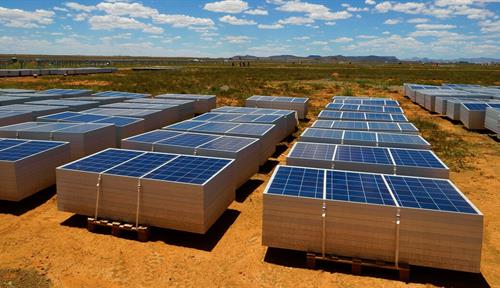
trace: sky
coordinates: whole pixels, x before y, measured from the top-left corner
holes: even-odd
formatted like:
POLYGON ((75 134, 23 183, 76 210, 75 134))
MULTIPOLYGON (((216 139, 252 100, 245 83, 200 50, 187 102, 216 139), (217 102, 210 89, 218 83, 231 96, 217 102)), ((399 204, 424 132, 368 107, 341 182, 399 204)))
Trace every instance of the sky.
POLYGON ((75 1, 31 0, 0 0, 0 53, 31 54, 100 55, 219 57, 230 57, 236 55, 248 55, 263 56, 290 54, 301 56, 314 55, 372 55, 395 56, 401 59, 424 57, 435 59, 450 59, 466 57, 489 57, 500 58, 500 0, 431 0, 418 2, 367 0, 342 1, 330 0, 257 0, 253 1, 235 0, 141 0, 79 0, 75 1))

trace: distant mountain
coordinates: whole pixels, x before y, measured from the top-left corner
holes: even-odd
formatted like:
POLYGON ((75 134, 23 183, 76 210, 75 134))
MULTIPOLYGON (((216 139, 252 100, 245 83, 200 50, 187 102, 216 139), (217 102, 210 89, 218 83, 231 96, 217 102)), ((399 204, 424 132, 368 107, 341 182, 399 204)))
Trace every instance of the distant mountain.
POLYGON ((366 62, 389 63, 397 63, 401 61, 393 56, 377 56, 373 55, 365 56, 345 56, 341 55, 331 56, 311 55, 304 57, 292 55, 276 55, 265 57, 258 57, 250 55, 238 55, 228 58, 231 60, 240 60, 247 61, 251 60, 272 61, 277 61, 294 62, 301 61, 308 62, 312 61, 317 62, 366 62))
POLYGON ((439 59, 433 59, 425 58, 413 57, 413 58, 402 60, 404 61, 408 61, 426 63, 457 63, 462 62, 478 64, 500 63, 500 59, 483 57, 473 58, 460 58, 447 60, 439 59))

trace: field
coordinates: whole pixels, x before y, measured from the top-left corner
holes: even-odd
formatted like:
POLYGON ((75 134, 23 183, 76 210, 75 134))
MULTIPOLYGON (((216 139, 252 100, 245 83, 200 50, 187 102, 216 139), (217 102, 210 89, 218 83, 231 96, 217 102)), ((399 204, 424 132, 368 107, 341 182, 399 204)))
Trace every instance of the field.
MULTIPOLYGON (((55 189, 50 189, 19 204, 0 202, 0 287, 54 286, 59 287, 163 287, 167 286, 320 287, 369 287, 405 286, 393 273, 368 269, 363 277, 348 274, 349 267, 325 265, 316 270, 305 269, 303 253, 265 248, 261 244, 262 193, 275 165, 284 162, 287 149, 295 142, 296 138, 278 147, 281 153, 237 192, 237 199, 206 236, 201 236, 161 229, 154 231, 152 242, 146 243, 87 232, 84 218, 57 211, 55 189)), ((412 271, 412 287, 500 287, 500 212, 499 207, 500 185, 500 144, 487 134, 468 131, 459 125, 427 112, 402 96, 402 83, 411 82, 427 84, 456 83, 469 83, 500 86, 500 66, 456 65, 437 66, 425 65, 322 65, 303 65, 260 63, 249 67, 236 67, 226 64, 189 65, 166 71, 134 72, 125 68, 114 74, 82 76, 56 76, 0 79, 0 88, 12 87, 37 89, 60 88, 86 88, 98 91, 116 90, 157 94, 164 93, 191 93, 214 94, 218 95, 218 105, 244 105, 244 99, 254 94, 304 96, 311 97, 309 120, 301 122, 299 131, 310 125, 324 105, 335 95, 367 95, 391 97, 400 101, 409 119, 417 126, 439 156, 451 169, 451 178, 485 215, 485 233, 483 245, 482 274, 476 275, 415 267, 412 271)))

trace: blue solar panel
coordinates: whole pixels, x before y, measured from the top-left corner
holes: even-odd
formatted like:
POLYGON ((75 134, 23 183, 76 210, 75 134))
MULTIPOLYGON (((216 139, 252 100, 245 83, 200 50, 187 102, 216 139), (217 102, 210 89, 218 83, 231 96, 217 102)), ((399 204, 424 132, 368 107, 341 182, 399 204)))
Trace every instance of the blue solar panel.
POLYGON ((338 146, 335 156, 335 160, 338 161, 356 162, 373 164, 377 164, 392 165, 392 161, 389 154, 388 150, 384 148, 369 147, 347 146, 338 146))
POLYGON ((204 121, 211 120, 213 118, 218 116, 220 114, 212 113, 206 113, 201 115, 200 115, 194 118, 194 120, 200 121, 204 121))
POLYGON ((217 136, 205 134, 180 134, 182 135, 175 136, 171 138, 158 142, 158 144, 174 145, 178 146, 189 147, 197 147, 210 141, 212 141, 220 137, 221 136, 217 136))
POLYGON ((387 112, 384 110, 384 106, 368 105, 360 105, 359 107, 359 111, 377 112, 387 112))
MULTIPOLYGON (((281 118, 283 117, 279 115, 256 115, 259 116, 258 118, 254 120, 254 122, 261 123, 274 123, 281 118)), ((239 122, 240 118, 239 118, 235 120, 238 120, 239 122)))
POLYGON ((399 107, 384 106, 384 112, 393 113, 403 113, 403 110, 399 107))
POLYGON ((200 184, 204 183, 224 168, 230 161, 226 159, 206 158, 202 157, 184 156, 180 156, 169 162, 163 166, 145 176, 144 178, 158 180, 180 182, 185 183, 200 184))
POLYGON ((448 180, 444 180, 421 178, 397 176, 387 176, 386 174, 385 178, 397 201, 400 206, 408 208, 418 208, 442 211, 478 214, 475 210, 448 180))
POLYGON ((217 117, 212 118, 212 121, 217 121, 226 122, 231 121, 241 116, 241 115, 234 113, 223 113, 216 116, 217 117))
POLYGON ((413 144, 417 144, 428 145, 423 138, 422 138, 418 135, 408 135, 400 134, 382 133, 378 133, 378 140, 379 142, 390 143, 394 143, 413 144))
POLYGON ((320 120, 321 118, 328 119, 340 119, 342 112, 336 111, 332 111, 325 110, 321 111, 318 117, 320 120))
POLYGON ((140 177, 150 172, 178 156, 173 154, 153 153, 149 152, 140 156, 115 167, 107 171, 106 170, 106 174, 110 174, 124 176, 136 177, 140 177))
POLYGON ((63 167, 63 168, 67 169, 99 173, 109 169, 117 165, 140 155, 145 152, 127 150, 109 149, 90 156, 69 164, 63 167))
POLYGON ((50 149, 63 145, 65 143, 59 142, 34 141, 30 141, 25 143, 5 149, 0 151, 0 161, 16 161, 50 149))
POLYGON ((231 134, 235 134, 254 136, 261 136, 265 134, 271 128, 275 126, 271 124, 252 124, 242 123, 237 126, 229 131, 231 134))
POLYGON ((74 117, 82 114, 74 112, 60 112, 62 113, 58 113, 44 116, 40 117, 40 119, 45 120, 62 120, 67 118, 74 117))
POLYGON ((291 196, 311 198, 319 199, 323 199, 324 181, 324 170, 310 168, 294 167, 279 166, 274 175, 273 179, 268 188, 267 193, 270 194, 291 196))
POLYGON ((128 139, 128 140, 133 141, 149 143, 154 143, 172 137, 179 135, 181 135, 182 132, 169 131, 165 130, 156 130, 154 131, 153 131, 142 134, 129 138, 128 139))
POLYGON ((183 130, 188 130, 201 125, 206 124, 206 122, 200 121, 192 121, 188 120, 186 121, 180 122, 166 127, 164 128, 183 130))
POLYGON ((408 121, 404 115, 400 114, 390 114, 392 117, 393 121, 402 122, 406 122, 408 121))
POLYGON ((231 129, 236 127, 238 124, 233 123, 215 122, 209 122, 207 123, 199 126, 193 129, 194 131, 199 132, 205 132, 220 133, 224 133, 231 129))
POLYGON ((409 123, 398 123, 399 127, 400 127, 401 131, 406 132, 417 132, 419 131, 413 124, 409 123))
POLYGON ((489 103, 488 105, 491 107, 496 108, 500 108, 500 103, 489 103))
POLYGON ((0 150, 1 150, 15 146, 27 142, 23 140, 5 139, 0 139, 0 150))
POLYGON ((375 113, 366 113, 366 119, 372 121, 392 121, 393 119, 392 117, 391 119, 391 114, 375 113))
POLYGON ((339 130, 320 129, 312 128, 308 128, 303 132, 302 136, 305 137, 327 138, 334 139, 342 139, 343 133, 343 131, 339 130))
POLYGON ((338 129, 342 129, 349 130, 347 129, 362 130, 367 130, 367 124, 366 122, 354 121, 335 121, 332 126, 332 128, 338 129))
POLYGON ((354 202, 363 203, 395 206, 394 201, 381 175, 373 174, 368 174, 352 172, 347 172, 327 170, 326 173, 326 200, 334 200, 354 202))
POLYGON ((342 105, 341 109, 338 110, 343 110, 358 111, 360 107, 360 105, 350 104, 346 104, 342 105))
POLYGON ((396 131, 400 131, 400 128, 397 123, 389 122, 368 122, 368 125, 370 130, 387 131, 393 130, 396 131))
POLYGON ((108 115, 108 117, 101 120, 93 121, 93 123, 100 123, 111 124, 115 125, 119 127, 122 127, 138 121, 140 121, 136 118, 131 118, 115 116, 116 117, 109 117, 108 115))
POLYGON ((320 160, 332 160, 334 155, 335 145, 321 144, 317 143, 297 142, 288 157, 297 158, 315 159, 320 160))
POLYGON ((335 123, 334 120, 316 120, 311 127, 318 128, 332 128, 332 125, 335 123))
POLYGON ((330 103, 326 105, 326 109, 335 110, 340 110, 342 108, 343 104, 341 103, 330 103))
POLYGON ((63 120, 70 122, 91 122, 96 121, 107 118, 110 116, 99 115, 89 114, 83 114, 76 116, 67 118, 63 120))
POLYGON ((255 139, 235 137, 224 136, 215 140, 203 145, 198 147, 200 149, 206 149, 222 151, 229 151, 234 152, 238 151, 252 143, 256 141, 255 139))
POLYGON ((344 138, 344 140, 364 141, 376 142, 377 138, 375 133, 358 131, 345 131, 344 138))
POLYGON ((429 151, 425 150, 419 150, 397 149, 390 149, 390 151, 394 160, 397 165, 408 166, 422 167, 437 168, 446 168, 433 153, 429 151))
POLYGON ((240 116, 233 120, 235 122, 252 122, 256 120, 257 119, 263 115, 249 114, 237 114, 240 116))
POLYGON ((353 112, 343 112, 342 116, 338 119, 342 119, 349 120, 347 119, 354 120, 365 120, 365 113, 353 112))
POLYGON ((464 106, 469 110, 482 111, 487 110, 485 109, 489 106, 485 103, 463 103, 464 106))

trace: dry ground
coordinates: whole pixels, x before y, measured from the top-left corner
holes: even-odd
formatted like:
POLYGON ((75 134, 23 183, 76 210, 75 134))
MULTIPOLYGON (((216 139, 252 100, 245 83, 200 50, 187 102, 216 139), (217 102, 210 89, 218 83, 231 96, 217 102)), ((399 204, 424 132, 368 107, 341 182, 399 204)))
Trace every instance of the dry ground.
MULTIPOLYGON (((287 150, 295 140, 279 147, 282 153, 242 188, 237 192, 237 199, 209 232, 203 236, 168 230, 158 229, 153 231, 152 241, 144 243, 125 238, 118 238, 105 234, 89 233, 85 228, 85 219, 72 214, 57 211, 55 189, 50 189, 19 204, 0 202, 0 287, 45 287, 49 285, 56 287, 230 287, 396 287, 408 285, 398 281, 394 273, 368 269, 363 276, 353 276, 348 273, 350 267, 323 265, 314 271, 304 268, 304 255, 300 253, 263 247, 261 243, 262 194, 273 169, 278 162, 284 164, 287 150)), ((412 119, 437 123, 437 131, 446 131, 453 138, 461 138, 474 154, 462 156, 456 164, 449 154, 450 166, 454 167, 451 178, 485 215, 485 233, 483 247, 482 274, 476 275, 416 267, 412 271, 412 282, 407 286, 418 287, 446 286, 451 287, 500 287, 500 200, 500 144, 485 134, 466 131, 463 127, 428 113, 419 107, 402 98, 400 87, 384 93, 401 101, 408 116, 412 119)), ((312 94, 310 120, 329 100, 336 89, 326 86, 322 91, 312 94)), ((221 98, 219 104, 236 104, 228 98, 221 98)), ((379 92, 365 89, 362 94, 373 94, 379 92)), ((303 121, 301 128, 311 124, 303 121)), ((358 93, 357 89, 354 85, 354 94, 358 93)))

